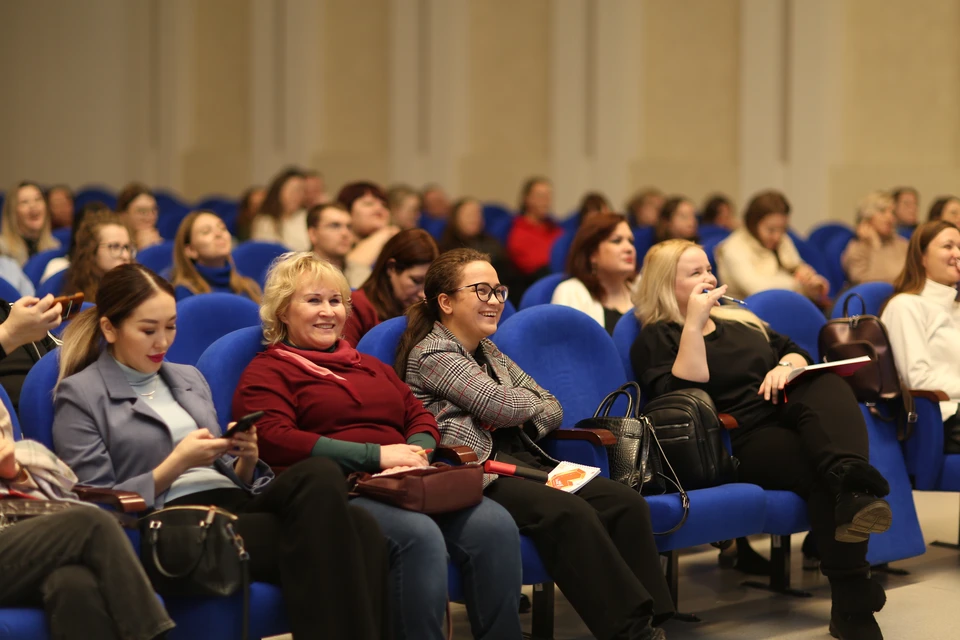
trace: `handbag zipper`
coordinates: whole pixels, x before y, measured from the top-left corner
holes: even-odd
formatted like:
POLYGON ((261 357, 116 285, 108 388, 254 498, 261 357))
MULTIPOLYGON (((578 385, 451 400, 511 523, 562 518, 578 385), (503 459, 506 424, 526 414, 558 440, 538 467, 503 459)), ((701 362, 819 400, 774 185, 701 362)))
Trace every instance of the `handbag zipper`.
POLYGON ((180 506, 168 507, 155 511, 148 515, 140 518, 140 521, 148 520, 154 515, 162 511, 186 510, 201 511, 205 513, 214 512, 218 515, 225 517, 232 521, 238 521, 238 516, 218 507, 212 505, 208 506, 196 505, 182 505, 180 506))

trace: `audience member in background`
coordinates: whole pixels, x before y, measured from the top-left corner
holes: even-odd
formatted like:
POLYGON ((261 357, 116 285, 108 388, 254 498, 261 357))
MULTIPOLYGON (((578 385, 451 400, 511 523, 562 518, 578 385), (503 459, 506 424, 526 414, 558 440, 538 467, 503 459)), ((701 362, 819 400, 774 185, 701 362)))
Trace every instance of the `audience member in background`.
POLYGON ((111 210, 103 203, 99 201, 92 201, 87 203, 74 215, 69 246, 66 256, 54 258, 48 262, 41 277, 40 282, 42 283, 53 275, 62 271, 68 268, 76 253, 76 248, 78 233, 81 226, 86 216, 96 213, 111 213, 111 210))
POLYGON ((894 283, 894 294, 881 312, 881 319, 887 330, 898 371, 907 388, 944 391, 950 399, 940 404, 945 427, 945 445, 948 453, 960 453, 960 305, 957 301, 957 286, 960 281, 960 232, 955 224, 944 220, 935 220, 919 226, 911 238, 907 257, 903 269, 894 283))
MULTIPOLYGON (((558 464, 535 443, 560 426, 564 412, 556 398, 532 379, 488 339, 496 330, 508 292, 484 255, 466 248, 444 253, 427 271, 426 302, 408 310, 408 327, 399 345, 396 366, 419 401, 437 417, 443 443, 472 446, 481 462, 490 459, 548 471, 558 464)), ((523 534, 531 537, 548 572, 596 638, 663 639, 664 631, 652 629, 651 623, 664 621, 674 610, 653 535, 649 507, 637 491, 604 477, 593 478, 574 495, 522 478, 501 476, 489 482, 485 495, 508 510, 523 534)))
POLYGON ((656 231, 656 241, 660 242, 670 239, 683 239, 698 242, 698 227, 695 206, 691 200, 681 196, 672 196, 665 201, 659 213, 656 231))
POLYGON ((633 227, 651 227, 656 225, 659 218, 659 214, 665 199, 664 194, 657 188, 644 188, 635 194, 626 204, 626 211, 633 227))
POLYGON ((236 269, 231 256, 231 237, 223 220, 215 214, 205 211, 196 211, 185 217, 179 227, 174 241, 173 266, 170 281, 175 288, 175 296, 178 301, 196 294, 204 294, 214 292, 230 293, 244 296, 259 304, 262 292, 259 286, 253 279, 241 275, 236 269))
POLYGON ((746 208, 743 225, 716 247, 715 254, 718 271, 728 289, 728 295, 741 299, 758 292, 771 289, 786 289, 796 291, 823 305, 829 290, 829 283, 809 265, 803 262, 794 244, 786 232, 789 220, 790 206, 784 195, 776 191, 763 191, 753 197, 746 208))
POLYGON ((953 196, 943 196, 934 201, 930 208, 928 216, 928 221, 943 220, 950 222, 956 225, 960 224, 960 198, 953 196))
POLYGON ((718 412, 731 414, 740 424, 731 434, 733 453, 739 460, 738 481, 756 484, 768 490, 792 490, 807 502, 809 517, 821 561, 821 572, 829 578, 832 591, 831 635, 846 640, 879 640, 882 636, 873 614, 885 604, 884 588, 870 578, 870 566, 866 558, 869 536, 888 529, 893 515, 884 497, 889 491, 888 482, 869 464, 867 427, 851 388, 836 375, 825 373, 790 386, 789 403, 782 392, 792 369, 813 363, 812 358, 787 337, 775 333, 745 309, 719 309, 719 299, 728 292, 727 286, 718 286, 703 248, 685 240, 673 240, 653 246, 644 261, 643 275, 635 297, 636 314, 643 328, 631 349, 631 363, 648 399, 685 388, 700 388, 711 396, 718 412))
POLYGON ((293 250, 304 250, 310 247, 305 228, 306 210, 302 208, 303 196, 303 174, 297 169, 289 167, 276 176, 268 187, 264 200, 257 215, 251 221, 250 240, 279 243, 293 250))
POLYGON ((625 217, 615 213, 597 213, 585 219, 573 240, 567 263, 567 271, 572 277, 558 285, 554 292, 551 302, 577 309, 589 315, 600 324, 612 335, 614 327, 621 316, 633 307, 631 297, 632 287, 637 275, 636 253, 633 234, 625 217))
POLYGON ((701 216, 701 223, 704 225, 714 225, 732 231, 737 228, 738 222, 732 201, 722 194, 715 194, 708 198, 704 203, 701 216))
POLYGON ((381 322, 404 314, 408 307, 423 300, 425 274, 429 266, 439 255, 439 250, 431 235, 420 228, 400 232, 388 241, 377 260, 369 277, 351 297, 351 315, 346 319, 343 336, 354 347, 368 331, 381 322))
POLYGON ((370 265, 351 263, 347 259, 355 239, 352 229, 352 217, 346 209, 337 202, 317 206, 308 211, 307 222, 307 230, 313 252, 318 256, 331 262, 343 272, 351 288, 357 288, 368 278, 372 270, 370 265))
POLYGON ((447 219, 450 216, 451 208, 450 200, 444 189, 437 184, 428 184, 422 190, 420 196, 423 208, 423 213, 433 218, 443 220, 447 219))
POLYGON ((53 304, 54 296, 48 295, 41 299, 31 296, 25 296, 13 302, 0 300, 0 384, 10 397, 15 410, 19 409, 19 399, 24 379, 30 370, 42 356, 56 348, 57 344, 48 332, 60 325, 62 310, 60 303, 53 304))
MULTIPOLYGON (((499 240, 485 231, 485 222, 481 201, 470 197, 457 200, 452 206, 449 221, 439 242, 440 253, 459 248, 470 248, 490 256, 491 263, 501 276, 503 282, 512 288, 516 280, 516 272, 499 240)), ((522 283, 517 286, 522 290, 522 283)))
POLYGON ((251 579, 280 584, 294 637, 315 638, 318 628, 335 638, 381 638, 386 547, 375 523, 363 511, 348 507, 344 477, 329 460, 311 460, 292 467, 278 478, 260 458, 256 428, 224 439, 221 434, 209 386, 196 368, 162 361, 176 334, 176 306, 171 285, 141 264, 117 266, 104 276, 94 307, 79 314, 65 332, 60 361, 60 379, 55 395, 53 438, 56 451, 84 484, 139 492, 149 509, 183 505, 216 505, 239 516, 235 524, 250 556, 251 579))
MULTIPOLYGON (((439 438, 436 421, 388 365, 355 350, 349 342, 340 338, 350 307, 350 291, 340 271, 311 253, 291 254, 272 266, 267 281, 261 315, 268 348, 254 358, 241 377, 232 405, 236 417, 258 409, 266 412, 258 425, 264 460, 278 468, 320 460, 337 462, 345 472, 386 470, 424 467, 439 438)), ((518 603, 522 576, 517 528, 502 507, 487 499, 474 507, 432 517, 361 496, 350 503, 368 511, 379 523, 388 540, 391 559, 392 629, 396 638, 439 640, 445 637, 443 623, 447 599, 448 559, 460 567, 473 637, 492 640, 521 637, 518 603)), ((332 575, 320 564, 306 564, 304 569, 319 575, 332 575)), ((319 626, 308 637, 316 637, 319 626)))
POLYGON ((894 213, 897 220, 898 232, 902 232, 908 235, 917 227, 919 220, 919 195, 917 190, 912 187, 898 187, 891 192, 894 203, 894 213))
POLYGON ((42 603, 52 638, 65 640, 95 638, 123 640, 146 640, 161 637, 174 626, 157 597, 119 522, 105 510, 78 502, 73 490, 77 480, 70 468, 39 442, 25 440, 14 443, 10 414, 0 403, 0 497, 17 499, 26 496, 40 500, 77 502, 74 506, 61 512, 35 517, 4 527, 0 540, 0 565, 6 567, 0 587, 0 607, 17 607, 42 603))
POLYGON ((328 193, 327 193, 325 180, 323 175, 319 172, 314 170, 307 170, 303 172, 303 181, 304 185, 302 207, 305 211, 313 207, 322 204, 326 204, 331 201, 328 193))
POLYGON ((395 185, 388 190, 387 195, 392 224, 402 230, 416 228, 421 214, 421 203, 419 194, 411 187, 404 185, 395 185))
POLYGON ((508 235, 506 247, 507 255, 523 280, 519 287, 523 290, 539 278, 549 274, 550 251, 553 243, 564 231, 549 218, 552 205, 552 187, 547 179, 540 177, 532 177, 524 183, 521 193, 518 214, 508 235))
POLYGON ((60 243, 51 234, 51 225, 49 213, 41 189, 36 183, 25 181, 12 186, 6 193, 0 225, 0 254, 10 257, 22 267, 28 260, 39 252, 60 247, 60 243))
POLYGON ((390 223, 390 215, 386 195, 378 185, 370 182, 355 182, 343 186, 337 197, 337 202, 350 212, 352 219, 352 229, 357 242, 346 258, 348 263, 372 267, 386 244, 400 229, 390 223))
POLYGON ((133 233, 136 246, 138 250, 162 243, 163 239, 160 235, 156 227, 159 211, 156 201, 152 193, 145 185, 138 183, 130 183, 118 194, 117 203, 117 213, 119 213, 133 233))
POLYGON ((578 208, 577 218, 579 227, 586 219, 596 213, 605 214, 613 213, 609 202, 603 195, 597 192, 588 192, 582 199, 578 208))
POLYGON ((52 229, 71 227, 73 222, 74 212, 74 196, 72 191, 67 185, 56 185, 47 189, 46 196, 47 207, 50 213, 52 229))
POLYGON ((108 211, 86 215, 76 234, 77 238, 74 257, 67 271, 62 294, 69 295, 83 292, 85 301, 92 302, 96 299, 100 282, 105 273, 119 265, 133 263, 138 253, 131 239, 129 229, 118 215, 108 211))
POLYGON ((848 244, 841 257, 841 262, 849 283, 853 285, 871 281, 893 282, 902 270, 907 254, 908 241, 897 233, 893 202, 892 198, 884 192, 875 191, 868 194, 859 204, 857 214, 857 237, 848 244))
POLYGON ((33 296, 35 293, 35 288, 31 280, 27 277, 18 263, 8 256, 0 255, 0 278, 16 289, 20 296, 33 296))
POLYGON ((238 206, 237 227, 237 239, 242 242, 250 239, 250 235, 252 222, 259 211, 262 205, 266 195, 266 189, 256 186, 249 188, 241 195, 238 206))

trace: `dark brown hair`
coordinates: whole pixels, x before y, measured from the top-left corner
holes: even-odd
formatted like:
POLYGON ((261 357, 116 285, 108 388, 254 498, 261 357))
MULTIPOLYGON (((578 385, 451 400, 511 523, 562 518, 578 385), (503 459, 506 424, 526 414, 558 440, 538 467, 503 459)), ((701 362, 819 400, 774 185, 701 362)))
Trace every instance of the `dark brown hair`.
POLYGON ((389 270, 399 273, 412 267, 432 263, 440 254, 436 243, 430 234, 422 229, 411 229, 399 232, 385 244, 373 267, 371 274, 360 288, 371 303, 381 321, 402 315, 405 310, 395 296, 389 276, 389 270))
MULTIPOLYGON (((462 210, 465 205, 472 202, 479 204, 479 200, 472 197, 464 197, 453 203, 448 221, 438 243, 441 251, 444 252, 456 248, 464 247, 473 238, 467 238, 462 235, 459 229, 459 221, 462 210)), ((485 235, 484 229, 481 229, 479 236, 485 235)), ((482 218, 482 206, 481 208, 481 220, 482 218)))
POLYGON ((117 213, 126 213, 132 201, 141 195, 146 195, 153 196, 152 191, 144 184, 137 182, 133 182, 126 185, 120 192, 117 197, 117 213))
POLYGON ((744 222, 745 226, 752 236, 759 239, 757 235, 757 228, 761 220, 769 214, 780 213, 789 216, 791 210, 790 205, 785 196, 780 192, 773 190, 767 190, 756 194, 749 202, 744 214, 744 222))
POLYGON ((350 213, 355 202, 367 195, 371 195, 380 200, 389 210, 389 203, 386 195, 380 186, 372 182, 361 181, 348 184, 342 187, 337 196, 336 201, 342 205, 350 213))
POLYGON ((113 225, 126 229, 133 247, 133 233, 120 216, 108 210, 102 210, 94 213, 86 214, 81 225, 75 230, 76 243, 70 265, 66 274, 63 294, 68 295, 82 292, 86 301, 95 301, 103 274, 96 272, 96 258, 100 243, 100 232, 103 227, 113 225))
POLYGON ((312 207, 308 211, 306 219, 306 228, 309 229, 317 225, 321 220, 323 211, 330 208, 349 214, 349 211, 341 204, 337 202, 333 202, 331 203, 319 204, 312 207))
POLYGON ((933 220, 925 223, 917 227, 910 238, 906 260, 903 269, 894 282, 894 295, 901 293, 916 294, 923 290, 926 278, 926 272, 923 266, 923 257, 931 242, 942 232, 947 229, 959 229, 953 223, 943 220, 933 220))
MULTIPOLYGON (((694 206, 689 199, 682 196, 672 196, 665 201, 658 214, 658 219, 655 231, 655 237, 657 242, 661 242, 669 239, 673 239, 669 228, 672 217, 682 203, 689 203, 694 206)), ((682 238, 689 240, 697 241, 696 238, 682 238)))
POLYGON ((929 210, 928 218, 928 222, 942 219, 943 210, 950 201, 956 201, 960 202, 960 199, 955 196, 942 196, 933 202, 929 210))
POLYGON ((715 194, 706 201, 703 207, 701 217, 703 224, 714 224, 720 213, 721 207, 726 206, 732 211, 733 206, 731 200, 722 194, 715 194))
POLYGON ((919 200, 919 193, 915 188, 907 186, 897 187, 891 191, 891 195, 894 200, 895 204, 899 203, 900 197, 906 193, 911 193, 915 198, 919 200))
POLYGON ((536 185, 541 184, 551 185, 550 181, 546 178, 541 176, 535 176, 527 179, 523 184, 521 189, 519 202, 516 215, 521 216, 526 213, 525 202, 530 193, 536 185))
POLYGON ((601 194, 597 192, 589 192, 583 197, 579 206, 577 215, 578 219, 578 225, 582 224, 585 217, 592 213, 600 213, 605 209, 608 211, 612 211, 609 201, 601 194))
POLYGON ((251 222, 258 212, 251 207, 254 194, 264 188, 257 186, 252 186, 245 190, 241 195, 238 205, 238 211, 236 221, 238 236, 243 239, 247 239, 249 237, 251 222))
MULTIPOLYGON (((194 294, 206 294, 212 291, 210 285, 201 275, 197 269, 194 261, 187 257, 185 250, 190 243, 194 224, 200 215, 207 214, 219 218, 215 213, 204 210, 199 210, 191 213, 183 219, 177 231, 174 242, 173 257, 173 268, 170 277, 170 281, 174 287, 183 286, 194 294)), ((234 293, 246 296, 256 303, 260 305, 262 294, 260 287, 254 280, 239 273, 234 264, 232 256, 227 255, 227 263, 230 268, 229 284, 230 288, 234 293)))
MULTIPOLYGON (((587 218, 580 227, 573 240, 567 262, 567 271, 569 275, 578 279, 582 282, 595 300, 603 302, 605 293, 591 262, 591 257, 597 250, 601 243, 613 234, 618 225, 624 222, 628 222, 625 216, 615 213, 598 213, 587 218)), ((635 275, 629 278, 626 282, 633 282, 635 275)))
POLYGON ((271 182, 268 188, 262 204, 258 213, 267 215, 274 219, 275 223, 278 227, 283 214, 283 207, 280 197, 282 189, 286 182, 293 178, 303 178, 303 172, 299 169, 294 167, 290 167, 285 169, 275 176, 271 182))
POLYGON ((460 248, 445 252, 432 262, 426 274, 424 287, 425 301, 411 306, 406 312, 407 327, 399 342, 394 365, 394 369, 402 380, 406 380, 406 369, 410 353, 415 346, 429 334, 435 323, 443 320, 439 307, 438 296, 443 293, 449 293, 458 287, 463 270, 466 265, 473 262, 490 262, 490 256, 469 248, 460 248))

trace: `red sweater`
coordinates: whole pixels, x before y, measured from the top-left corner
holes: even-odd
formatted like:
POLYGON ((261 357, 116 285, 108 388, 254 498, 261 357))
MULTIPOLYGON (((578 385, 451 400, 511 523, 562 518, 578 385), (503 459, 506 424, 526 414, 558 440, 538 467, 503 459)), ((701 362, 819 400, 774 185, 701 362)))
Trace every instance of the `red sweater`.
POLYGON ((344 441, 384 445, 403 444, 415 433, 425 433, 440 441, 436 420, 413 395, 409 387, 385 364, 373 357, 359 353, 342 339, 334 352, 304 350, 278 344, 257 355, 243 373, 233 399, 233 416, 241 416, 261 409, 266 413, 257 423, 260 458, 272 466, 287 467, 309 457, 321 436, 344 441), (301 357, 328 372, 325 376, 315 368, 310 372, 301 357))
POLYGON ((549 220, 538 223, 530 221, 526 216, 519 216, 515 219, 507 240, 507 255, 520 272, 529 275, 550 264, 550 253, 553 243, 563 232, 561 228, 549 220))
POLYGON ((351 296, 351 313, 344 326, 343 337, 349 342, 351 346, 356 347, 360 339, 371 329, 381 322, 375 309, 365 293, 361 290, 355 290, 351 296))

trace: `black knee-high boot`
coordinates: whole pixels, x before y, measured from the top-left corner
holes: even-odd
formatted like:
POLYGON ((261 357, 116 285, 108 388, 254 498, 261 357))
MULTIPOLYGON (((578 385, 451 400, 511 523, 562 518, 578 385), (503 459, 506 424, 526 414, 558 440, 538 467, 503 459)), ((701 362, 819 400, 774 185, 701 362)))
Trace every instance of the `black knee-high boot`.
POLYGON ((859 569, 844 571, 824 571, 830 580, 832 593, 832 605, 830 625, 829 629, 832 636, 841 640, 882 640, 883 636, 874 616, 875 612, 880 611, 887 600, 883 587, 871 577, 869 569, 859 569))
POLYGON ((889 484, 875 468, 866 462, 858 460, 848 460, 834 466, 828 474, 828 480, 837 494, 836 517, 836 539, 841 542, 855 543, 865 541, 871 533, 881 533, 889 529, 892 522, 892 514, 889 504, 881 498, 889 493, 889 484))

